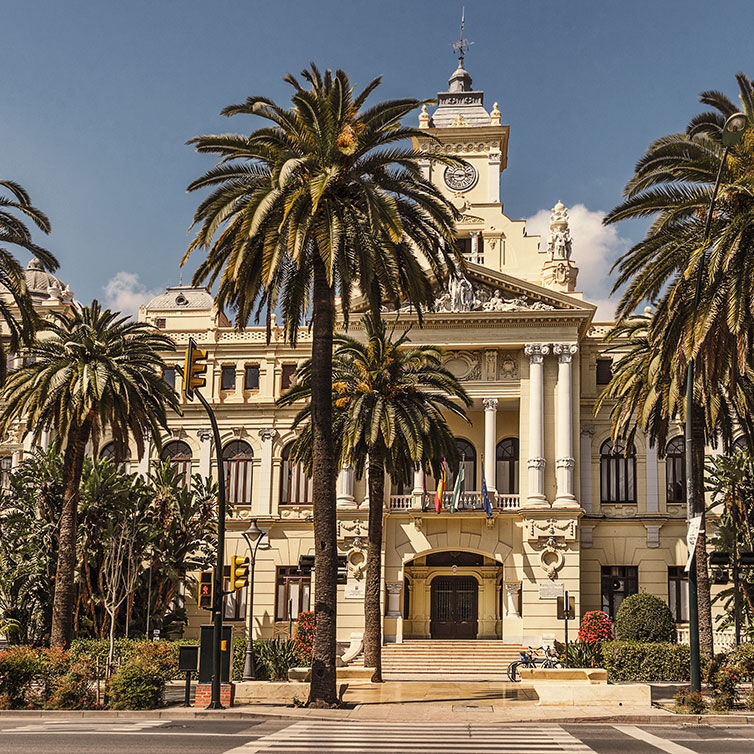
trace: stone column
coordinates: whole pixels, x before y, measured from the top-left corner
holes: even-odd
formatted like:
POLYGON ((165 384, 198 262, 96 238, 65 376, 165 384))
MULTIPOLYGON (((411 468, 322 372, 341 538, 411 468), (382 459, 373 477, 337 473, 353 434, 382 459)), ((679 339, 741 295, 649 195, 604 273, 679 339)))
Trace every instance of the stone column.
POLYGON ((138 461, 137 472, 142 478, 147 479, 150 473, 151 447, 152 446, 150 433, 146 433, 144 440, 144 452, 138 461))
POLYGON ((260 476, 258 504, 258 515, 263 516, 269 516, 271 512, 272 482, 272 463, 274 439, 277 434, 277 430, 270 428, 260 429, 258 433, 262 441, 262 445, 259 477, 260 476))
POLYGON ((573 403, 572 399, 573 387, 572 363, 574 355, 579 351, 576 343, 553 344, 553 351, 558 357, 557 403, 556 468, 557 495, 553 507, 572 507, 577 504, 574 494, 574 473, 575 463, 573 445, 573 403))
POLYGON ((393 582, 391 583, 386 583, 387 599, 387 613, 386 617, 391 618, 400 618, 402 615, 400 599, 403 585, 399 582, 393 582))
POLYGON ((207 430, 201 430, 197 433, 200 445, 199 462, 199 473, 202 478, 211 478, 211 465, 212 443, 212 433, 207 430))
POLYGON ((595 428, 593 424, 582 424, 581 429, 580 468, 580 499, 581 505, 586 512, 591 512, 593 507, 592 486, 592 445, 595 432, 595 428))
POLYGON ((337 491, 336 504, 338 508, 352 508, 355 502, 353 492, 354 481, 353 470, 350 466, 344 464, 338 474, 337 481, 337 491))
POLYGON ((646 511, 649 513, 655 513, 659 511, 658 466, 658 454, 657 447, 651 444, 648 433, 645 438, 646 482, 646 511))
POLYGON ((496 483, 496 419, 498 400, 497 398, 485 398, 483 400, 485 421, 484 426, 485 430, 484 435, 485 440, 484 445, 484 470, 488 491, 490 495, 491 502, 495 505, 496 483))
POLYGON ((549 353, 549 346, 544 344, 527 344, 524 349, 530 360, 529 389, 529 427, 528 450, 528 491, 527 500, 521 507, 547 507, 547 502, 544 492, 544 472, 545 468, 544 447, 544 399, 543 364, 544 356, 549 353))
POLYGON ((506 617, 520 617, 518 605, 519 601, 519 594, 521 590, 521 582, 517 582, 513 583, 505 583, 506 599, 506 617))
POLYGON ((12 451, 11 458, 11 471, 15 471, 20 463, 21 455, 21 449, 17 449, 12 451))
POLYGON ((40 446, 41 450, 46 452, 49 447, 51 431, 46 428, 41 431, 40 436, 40 446))
POLYGON ((416 464, 414 468, 412 493, 413 499, 413 507, 421 509, 423 500, 424 490, 424 472, 420 465, 416 464))

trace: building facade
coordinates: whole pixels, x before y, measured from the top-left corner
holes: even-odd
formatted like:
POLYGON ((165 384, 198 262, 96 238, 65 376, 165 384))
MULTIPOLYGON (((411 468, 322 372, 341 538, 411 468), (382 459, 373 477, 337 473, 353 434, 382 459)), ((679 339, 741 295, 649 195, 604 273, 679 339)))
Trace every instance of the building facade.
MULTIPOLYGON (((611 375, 603 339, 611 324, 595 322, 596 308, 578 292, 578 247, 571 243, 567 210, 559 201, 552 210, 549 239, 527 235, 525 223, 504 215, 499 176, 506 169, 509 131, 496 102, 490 110, 461 63, 432 111, 421 110, 419 146, 427 151, 464 157, 469 167, 446 167, 426 160, 421 169, 459 208, 458 243, 468 267, 438 290, 436 306, 420 327, 409 307, 384 314, 412 327, 411 341, 442 346, 447 364, 473 398, 469 425, 450 417, 464 466, 465 488, 457 511, 434 510, 434 481, 418 472, 409 488, 387 490, 384 503, 383 582, 385 642, 412 638, 475 638, 536 645, 562 638, 563 623, 557 619, 556 601, 567 591, 575 600, 577 614, 600 608, 614 616, 624 596, 643 590, 667 600, 680 627, 686 620, 684 461, 680 424, 664 455, 638 434, 632 449, 611 444, 608 412, 594 416, 596 399, 611 375), (494 509, 490 517, 483 510, 481 489, 484 478, 494 509)), ((210 353, 206 393, 219 419, 230 507, 225 558, 248 553, 241 534, 253 517, 269 533, 257 559, 252 622, 255 638, 287 635, 300 612, 313 606, 313 575, 298 571, 299 556, 314 554, 310 480, 288 457, 295 409, 276 407, 275 402, 309 353, 310 333, 302 327, 297 348, 290 347, 274 319, 269 343, 264 326, 235 331, 205 288, 176 285, 141 308, 139 316, 172 337, 178 349, 168 359, 177 366, 190 337, 210 353)), ((338 545, 347 562, 347 582, 339 586, 338 640, 346 643, 363 630, 363 590, 367 536, 366 480, 351 468, 342 468, 337 481, 338 545)), ((131 469, 148 475, 153 459, 170 459, 187 474, 218 475, 210 427, 199 404, 184 403, 182 416, 171 417, 171 433, 141 458, 131 458, 131 469)), ((226 599, 225 617, 243 633, 249 602, 244 589, 226 599)), ((209 616, 193 606, 188 634, 194 635, 209 616)), ((23 445, 5 444, 4 455, 23 453, 23 445)), ((169 367, 164 378, 179 388, 176 369, 169 367)), ((359 335, 358 317, 352 317, 350 330, 359 335)))

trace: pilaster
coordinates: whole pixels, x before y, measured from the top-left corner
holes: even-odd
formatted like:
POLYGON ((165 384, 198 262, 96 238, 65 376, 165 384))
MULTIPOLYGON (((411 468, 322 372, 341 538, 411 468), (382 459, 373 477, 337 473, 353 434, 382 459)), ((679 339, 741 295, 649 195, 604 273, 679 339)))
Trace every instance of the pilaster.
POLYGON ((274 440, 277 435, 277 431, 273 428, 265 428, 258 431, 262 442, 262 448, 261 453, 258 507, 258 515, 263 516, 269 516, 271 513, 272 489, 272 468, 273 448, 274 440))

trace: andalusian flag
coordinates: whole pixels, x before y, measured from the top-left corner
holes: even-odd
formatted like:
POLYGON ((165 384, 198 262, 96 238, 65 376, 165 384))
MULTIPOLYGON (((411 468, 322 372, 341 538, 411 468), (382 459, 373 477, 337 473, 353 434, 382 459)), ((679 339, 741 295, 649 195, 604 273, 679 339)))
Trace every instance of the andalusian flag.
POLYGON ((484 466, 482 466, 482 501, 484 510, 488 517, 493 517, 493 512, 488 490, 487 488, 485 475, 484 472, 484 466))
POLYGON ((437 487, 435 497, 435 509, 437 513, 441 512, 442 502, 446 484, 446 465, 443 460, 440 476, 437 482, 437 487))
POLYGON ((451 513, 454 513, 457 509, 460 497, 464 490, 464 465, 462 461, 459 465, 459 470, 456 476, 453 492, 449 507, 451 513))

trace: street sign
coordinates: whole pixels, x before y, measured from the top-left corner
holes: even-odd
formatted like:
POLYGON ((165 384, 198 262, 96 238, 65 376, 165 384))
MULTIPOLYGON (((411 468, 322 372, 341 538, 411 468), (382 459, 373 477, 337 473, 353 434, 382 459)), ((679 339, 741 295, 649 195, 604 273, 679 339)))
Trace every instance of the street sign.
POLYGON ((687 535, 688 559, 684 571, 688 573, 691 565, 700 531, 703 516, 699 515, 694 517, 689 521, 687 535))

